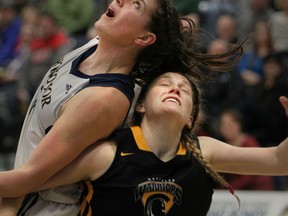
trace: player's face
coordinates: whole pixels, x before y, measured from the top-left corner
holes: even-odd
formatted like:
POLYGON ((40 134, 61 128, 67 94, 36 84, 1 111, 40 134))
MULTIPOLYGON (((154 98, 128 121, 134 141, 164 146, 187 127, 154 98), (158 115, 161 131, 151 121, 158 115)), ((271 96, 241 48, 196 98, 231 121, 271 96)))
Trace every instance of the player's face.
POLYGON ((147 26, 151 18, 151 16, 157 4, 156 4, 155 0, 114 0, 109 6, 107 10, 95 24, 96 28, 100 38, 104 36, 109 37, 110 40, 114 38, 117 42, 121 43, 121 41, 131 42, 136 38, 143 36, 148 31, 147 26))
POLYGON ((183 126, 191 120, 191 115, 193 106, 192 95, 192 90, 189 81, 183 76, 177 73, 169 72, 159 77, 152 86, 149 91, 147 95, 143 105, 145 109, 145 115, 151 115, 152 117, 167 116, 172 116, 176 120, 175 123, 179 123, 183 126))

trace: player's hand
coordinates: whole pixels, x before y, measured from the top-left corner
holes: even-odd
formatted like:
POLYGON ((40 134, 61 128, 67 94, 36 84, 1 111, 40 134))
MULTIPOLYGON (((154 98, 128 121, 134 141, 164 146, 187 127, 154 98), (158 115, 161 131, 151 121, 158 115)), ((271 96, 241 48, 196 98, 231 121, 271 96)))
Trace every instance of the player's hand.
POLYGON ((281 104, 285 110, 287 116, 288 118, 288 98, 285 96, 281 96, 279 99, 279 100, 281 104))

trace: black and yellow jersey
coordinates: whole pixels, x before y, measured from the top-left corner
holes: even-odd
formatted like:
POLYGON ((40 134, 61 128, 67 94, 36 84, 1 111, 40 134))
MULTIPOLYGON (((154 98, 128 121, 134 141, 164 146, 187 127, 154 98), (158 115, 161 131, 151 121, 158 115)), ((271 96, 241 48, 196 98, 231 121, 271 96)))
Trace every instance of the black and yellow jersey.
POLYGON ((202 216, 206 215, 210 206, 213 192, 213 183, 203 167, 197 161, 190 152, 185 149, 180 145, 176 157, 167 162, 163 162, 151 151, 142 134, 140 127, 133 127, 131 128, 122 129, 115 134, 115 138, 117 143, 117 148, 115 158, 107 172, 97 180, 84 182, 84 190, 81 211, 81 215, 113 216, 117 215, 134 216, 158 216, 162 215, 185 216, 202 216))

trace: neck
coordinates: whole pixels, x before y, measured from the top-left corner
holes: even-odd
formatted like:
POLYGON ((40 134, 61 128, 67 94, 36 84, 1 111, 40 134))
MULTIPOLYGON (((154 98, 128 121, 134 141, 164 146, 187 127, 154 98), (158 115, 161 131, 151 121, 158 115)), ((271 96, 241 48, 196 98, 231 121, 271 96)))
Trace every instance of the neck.
POLYGON ((131 49, 131 47, 122 47, 114 45, 106 45, 109 43, 103 43, 102 44, 100 40, 97 48, 94 53, 81 63, 80 68, 81 71, 89 75, 92 75, 100 73, 111 73, 130 74, 133 68, 136 61, 137 53, 135 49, 131 49))
POLYGON ((141 124, 141 129, 144 137, 147 143, 151 149, 153 153, 163 161, 168 161, 175 157, 179 146, 179 141, 181 136, 182 128, 176 127, 174 126, 177 124, 171 124, 171 122, 170 122, 166 124, 159 124, 160 120, 156 120, 152 122, 151 121, 149 122, 144 120, 141 124))

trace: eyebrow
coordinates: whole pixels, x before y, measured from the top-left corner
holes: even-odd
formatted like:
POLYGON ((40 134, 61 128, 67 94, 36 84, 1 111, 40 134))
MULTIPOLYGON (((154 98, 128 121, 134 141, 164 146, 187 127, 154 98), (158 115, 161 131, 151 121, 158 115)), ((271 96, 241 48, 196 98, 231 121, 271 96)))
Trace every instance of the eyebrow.
MULTIPOLYGON (((158 80, 164 79, 162 78, 166 79, 173 80, 173 77, 172 77, 168 75, 164 75, 158 80)), ((184 84, 189 85, 187 86, 191 87, 191 85, 189 81, 188 81, 186 77, 183 78, 186 78, 182 80, 184 84)))

